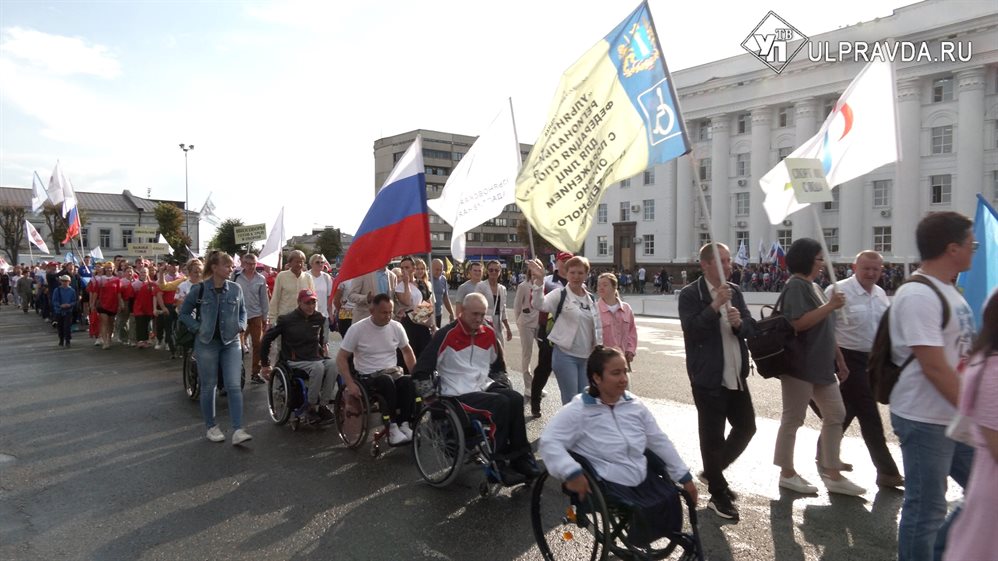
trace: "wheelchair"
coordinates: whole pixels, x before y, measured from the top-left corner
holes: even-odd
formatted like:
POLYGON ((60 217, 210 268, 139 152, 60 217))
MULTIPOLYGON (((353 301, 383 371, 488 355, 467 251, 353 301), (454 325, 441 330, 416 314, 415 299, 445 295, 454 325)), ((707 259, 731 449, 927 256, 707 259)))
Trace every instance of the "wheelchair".
POLYGON ((441 488, 450 485, 460 474, 465 465, 477 465, 482 467, 485 476, 478 489, 481 497, 496 496, 503 485, 492 444, 492 436, 496 428, 489 418, 482 419, 477 411, 460 402, 456 396, 437 396, 424 400, 425 405, 418 414, 413 430, 413 453, 417 468, 424 480, 432 486, 441 488))
MULTIPOLYGON (((198 401, 200 396, 200 384, 196 358, 193 354, 192 349, 184 347, 183 351, 182 370, 182 380, 185 392, 188 398, 192 401, 198 401)), ((221 396, 226 395, 221 367, 219 369, 218 375, 217 390, 221 396)), ((244 388, 246 380, 246 373, 245 364, 241 364, 241 374, 240 389, 244 388)))
MULTIPOLYGON (((571 453, 572 457, 581 464, 591 491, 584 499, 569 491, 546 471, 539 476, 534 485, 531 501, 531 520, 534 536, 545 561, 588 559, 592 561, 607 559, 611 553, 622 559, 641 560, 678 559, 684 561, 703 561, 704 557, 698 530, 696 509, 689 494, 680 486, 671 482, 661 459, 646 449, 650 476, 661 477, 674 485, 686 508, 688 517, 677 530, 648 544, 638 544, 629 538, 631 511, 627 505, 608 499, 604 491, 603 480, 599 478, 588 461, 575 453, 571 453)), ((676 511, 682 519, 682 505, 677 505, 676 511)))
MULTIPOLYGON (((356 450, 366 443, 372 428, 372 416, 377 415, 382 427, 374 432, 370 449, 371 457, 378 458, 382 452, 382 440, 390 447, 394 446, 387 442, 391 413, 380 395, 370 390, 367 382, 369 376, 360 375, 353 370, 351 360, 351 372, 360 390, 359 397, 348 398, 345 393, 346 383, 342 376, 337 377, 337 388, 333 402, 333 411, 338 433, 342 441, 349 449, 356 450)), ((417 395, 417 407, 420 400, 417 395)))

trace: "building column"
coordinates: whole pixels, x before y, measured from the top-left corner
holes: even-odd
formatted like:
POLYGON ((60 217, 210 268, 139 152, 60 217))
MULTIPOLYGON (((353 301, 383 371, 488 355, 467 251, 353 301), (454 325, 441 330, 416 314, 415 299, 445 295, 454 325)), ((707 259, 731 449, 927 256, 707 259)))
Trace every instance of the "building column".
MULTIPOLYGON (((817 113, 818 109, 817 102, 814 98, 807 98, 795 102, 795 146, 800 146, 816 133, 817 127, 817 113)), ((788 217, 792 224, 792 239, 796 240, 805 237, 817 239, 818 233, 813 218, 813 212, 810 207, 798 211, 788 217)), ((778 225, 777 228, 785 229, 787 227, 778 225)))
POLYGON ((863 249, 863 229, 871 227, 870 212, 872 208, 872 200, 866 201, 866 191, 862 176, 837 186, 840 198, 839 207, 839 220, 837 225, 826 224, 825 227, 838 227, 839 249, 837 262, 850 262, 857 253, 863 249))
POLYGON ((712 163, 711 184, 709 192, 711 196, 711 229, 716 241, 730 243, 731 236, 730 189, 729 185, 730 177, 730 115, 722 115, 712 116, 712 138, 711 155, 712 163))
POLYGON ((750 214, 749 220, 750 228, 749 232, 750 240, 747 249, 753 262, 757 261, 757 253, 760 240, 765 241, 771 246, 774 236, 770 235, 772 229, 766 212, 763 206, 765 196, 759 185, 759 181, 772 167, 770 133, 773 107, 758 107, 751 110, 752 127, 751 132, 751 153, 750 157, 751 175, 749 188, 750 214))
POLYGON ((688 154, 675 160, 675 167, 670 168, 675 177, 676 193, 676 205, 675 209, 676 223, 675 262, 692 262, 694 235, 694 212, 696 201, 694 189, 691 158, 688 154))
POLYGON ((983 193, 984 119, 985 109, 984 96, 985 70, 982 65, 959 72, 955 75, 958 91, 958 121, 955 148, 957 155, 957 164, 956 179, 952 193, 952 209, 973 218, 976 211, 976 193, 983 193))
POLYGON ((898 96, 898 114, 902 160, 895 164, 895 179, 891 195, 892 211, 891 223, 892 229, 892 259, 897 262, 911 263, 919 260, 915 242, 915 227, 922 216, 921 203, 925 196, 920 175, 921 148, 920 143, 921 121, 920 81, 916 78, 900 81, 897 88, 898 96))
MULTIPOLYGON (((656 166, 656 179, 660 178, 664 186, 662 198, 658 199, 661 203, 661 207, 656 206, 656 219, 655 223, 660 224, 664 223, 657 217, 662 216, 668 217, 681 215, 676 210, 677 194, 675 168, 678 160, 673 159, 665 164, 656 166)), ((676 255, 676 236, 679 225, 677 220, 666 220, 662 240, 656 239, 655 250, 656 250, 655 261, 668 262, 672 261, 676 255)))

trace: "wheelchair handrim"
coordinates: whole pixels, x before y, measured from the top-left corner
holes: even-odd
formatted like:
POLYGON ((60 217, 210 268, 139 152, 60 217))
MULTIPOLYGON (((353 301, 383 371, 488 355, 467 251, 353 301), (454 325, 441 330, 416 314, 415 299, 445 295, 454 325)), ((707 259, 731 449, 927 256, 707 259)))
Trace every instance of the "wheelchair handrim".
POLYGON ((418 468, 423 478, 432 486, 443 487, 450 484, 458 475, 464 459, 466 445, 463 430, 455 413, 445 406, 433 404, 423 408, 418 417, 413 432, 413 454, 418 468))
POLYGON ((589 482, 593 491, 585 501, 589 513, 572 506, 568 496, 561 491, 560 484, 545 471, 534 482, 531 500, 531 519, 534 536, 543 557, 548 561, 583 559, 581 551, 590 550, 588 558, 592 561, 605 561, 610 550, 607 546, 609 525, 602 496, 594 482, 589 482), (589 527, 582 527, 575 523, 565 521, 570 511, 573 516, 587 516, 589 527), (542 500, 546 503, 550 501, 552 505, 546 507, 542 500))
POLYGON ((287 379, 280 370, 276 369, 272 373, 271 379, 268 384, 268 399, 269 411, 272 419, 276 424, 281 425, 287 422, 290 416, 290 412, 287 379))

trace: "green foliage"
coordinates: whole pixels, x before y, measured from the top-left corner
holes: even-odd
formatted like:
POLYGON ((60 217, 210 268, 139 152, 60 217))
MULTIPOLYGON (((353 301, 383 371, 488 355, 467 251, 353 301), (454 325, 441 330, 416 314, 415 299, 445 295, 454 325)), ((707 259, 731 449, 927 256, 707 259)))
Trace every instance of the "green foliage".
MULTIPOLYGON (((174 257, 182 261, 188 260, 189 256, 187 249, 191 242, 191 238, 185 233, 186 226, 184 213, 180 208, 173 204, 165 202, 159 202, 156 207, 154 213, 160 232, 164 237, 169 245, 174 248, 174 257)), ((196 219, 192 222, 192 227, 197 227, 196 219)))
MULTIPOLYGON (((42 214, 49 232, 51 243, 50 248, 56 255, 61 253, 62 242, 65 238, 68 228, 68 224, 66 220, 62 215, 62 205, 52 205, 50 202, 46 202, 43 207, 42 214)), ((88 220, 88 216, 86 212, 77 208, 81 229, 86 226, 88 220)), ((70 249, 74 246, 71 242, 70 249)))
POLYGON ((2 238, 5 252, 9 258, 11 265, 17 265, 19 249, 21 244, 25 238, 25 209, 11 206, 2 206, 0 209, 0 235, 2 238))
POLYGON ((330 262, 334 261, 342 253, 342 247, 340 241, 340 230, 336 228, 326 228, 318 236, 316 242, 315 251, 325 256, 326 260, 330 262))
POLYGON ((234 229, 245 224, 240 219, 227 219, 218 226, 215 235, 209 243, 209 247, 223 251, 231 255, 241 254, 245 252, 241 249, 241 245, 236 243, 234 229))

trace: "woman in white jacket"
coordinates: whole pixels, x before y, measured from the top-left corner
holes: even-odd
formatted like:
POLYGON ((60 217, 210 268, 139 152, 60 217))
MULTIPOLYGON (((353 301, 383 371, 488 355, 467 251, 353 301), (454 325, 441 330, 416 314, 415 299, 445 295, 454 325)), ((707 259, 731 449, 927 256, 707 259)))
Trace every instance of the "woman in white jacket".
POLYGON ((594 298, 586 289, 584 283, 590 268, 588 260, 580 255, 568 260, 565 265, 568 283, 566 287, 553 290, 546 295, 543 294, 543 273, 538 263, 528 263, 532 273, 532 303, 535 308, 551 315, 555 324, 548 329, 547 340, 553 345, 551 365, 559 386, 563 406, 587 386, 586 361, 596 345, 602 345, 602 327, 599 311, 594 298))
POLYGON ((496 332, 497 340, 501 343, 512 340, 512 334, 508 321, 506 309, 507 303, 507 288, 498 281, 502 270, 501 264, 495 260, 490 260, 486 266, 487 278, 476 285, 475 290, 485 296, 488 305, 486 319, 496 332))
POLYGON ((539 451, 551 476, 563 481, 568 490, 583 496, 591 491, 580 464, 570 456, 569 451, 575 452, 588 460, 599 477, 605 481, 604 495, 635 505, 638 517, 649 527, 644 529, 659 536, 678 521, 662 515, 673 511, 678 503, 669 483, 657 477, 649 477, 646 449, 651 451, 662 460, 671 479, 681 484, 696 503, 697 489, 687 466, 668 437, 660 428, 650 410, 635 396, 627 391, 628 381, 627 361, 620 349, 597 346, 587 361, 588 388, 557 413, 541 434, 539 451))
POLYGON ((526 278, 517 288, 514 298, 514 313, 521 343, 521 366, 524 383, 524 397, 529 399, 531 390, 532 378, 530 363, 537 333, 539 312, 532 304, 532 298, 531 287, 533 286, 534 274, 528 269, 526 278))

